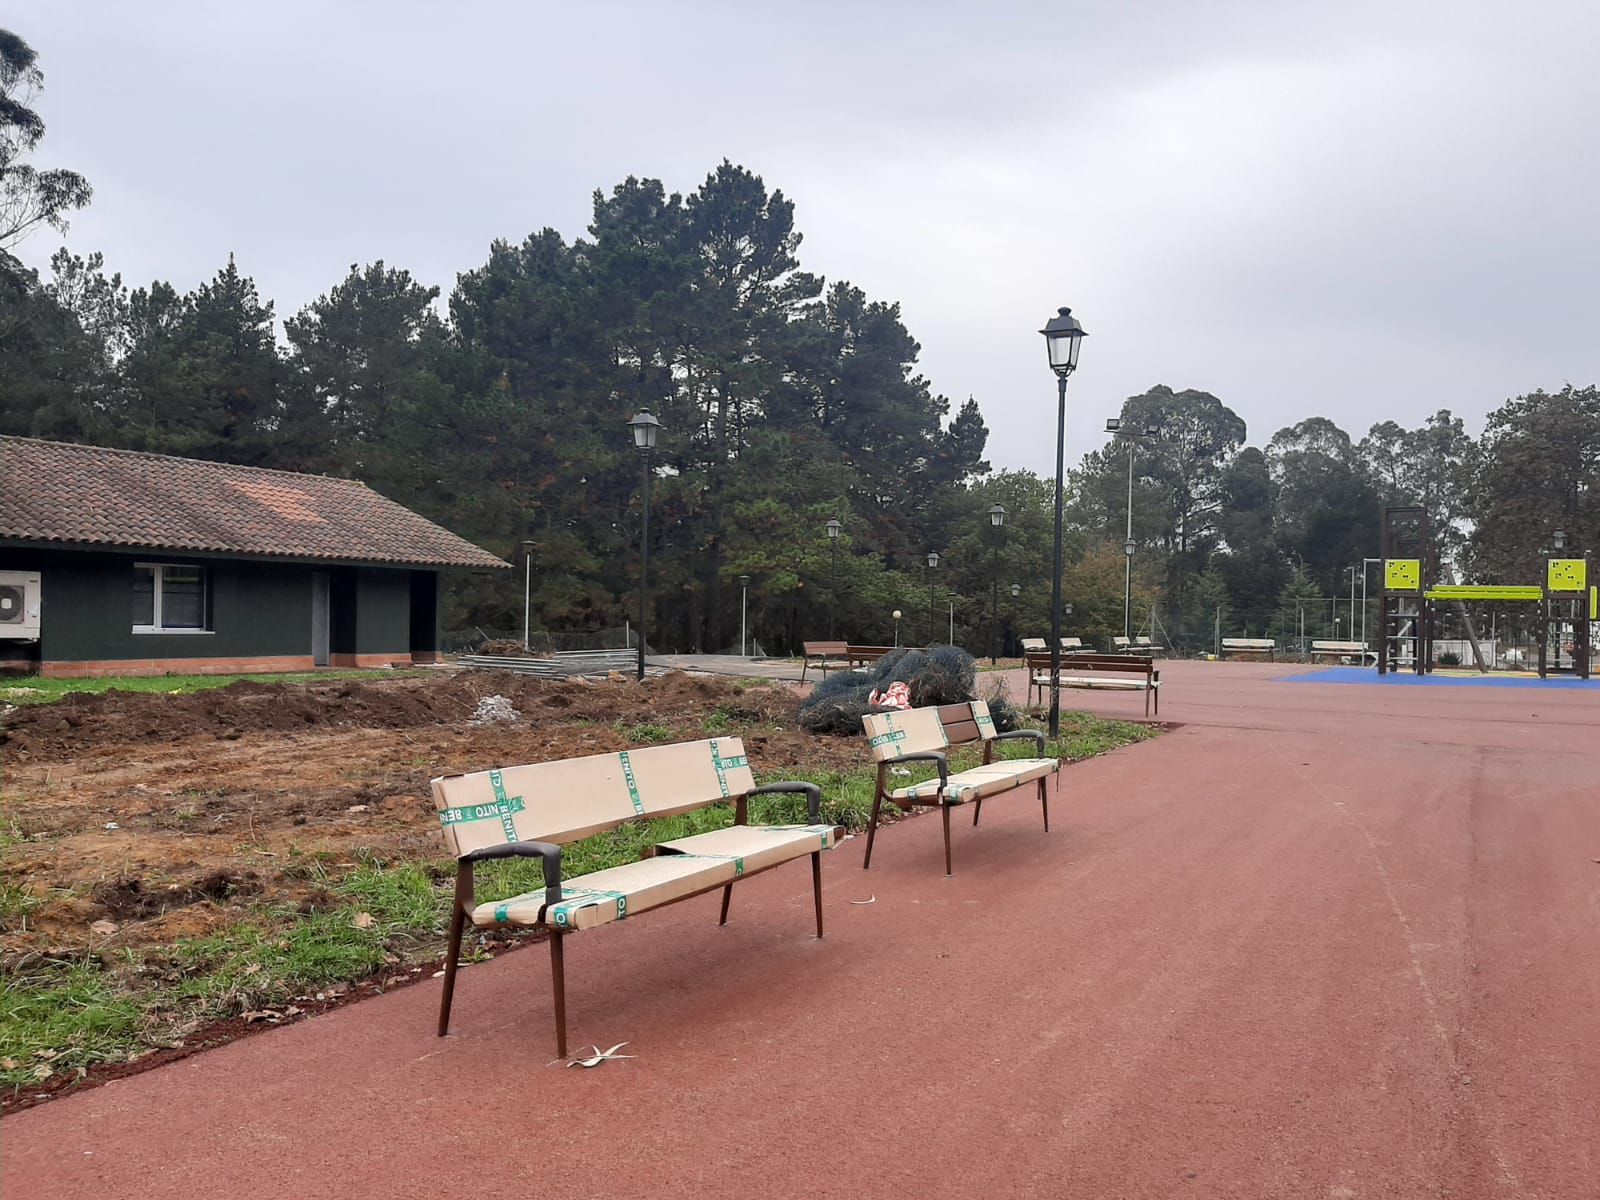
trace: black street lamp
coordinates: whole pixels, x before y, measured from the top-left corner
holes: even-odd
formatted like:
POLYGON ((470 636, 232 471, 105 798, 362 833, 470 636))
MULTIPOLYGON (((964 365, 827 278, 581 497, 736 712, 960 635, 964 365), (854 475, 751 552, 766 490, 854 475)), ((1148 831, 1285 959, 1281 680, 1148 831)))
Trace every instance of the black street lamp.
POLYGON ((936 551, 927 553, 926 559, 929 588, 929 611, 928 640, 927 644, 930 648, 935 642, 935 604, 933 572, 939 565, 940 557, 936 551))
POLYGON ((641 682, 645 677, 646 617, 648 598, 649 534, 651 460, 659 429, 659 422, 648 409, 642 409, 628 423, 633 435, 635 447, 641 453, 642 475, 641 565, 639 607, 639 644, 637 660, 637 677, 641 682))
POLYGON ((536 542, 530 539, 526 539, 521 542, 525 562, 524 597, 524 636, 523 643, 525 652, 529 651, 530 623, 531 569, 531 560, 533 551, 536 547, 536 542))
POLYGON ((829 635, 831 641, 836 635, 837 579, 837 548, 843 525, 836 519, 830 519, 824 526, 830 546, 831 561, 830 574, 830 612, 829 635))
POLYGON ((1009 587, 1012 602, 1010 612, 1010 625, 1012 636, 1016 637, 1017 617, 1017 603, 1022 587, 1021 583, 1013 582, 1009 587))
POLYGON ((1056 460, 1054 542, 1051 612, 1052 622, 1051 653, 1051 702, 1049 720, 1049 735, 1058 738, 1060 725, 1061 589, 1063 525, 1065 401, 1068 377, 1076 370, 1082 339, 1087 335, 1068 307, 1062 307, 1040 332, 1046 337, 1049 364, 1058 377, 1058 431, 1056 460))
POLYGON ((1003 505, 996 503, 989 508, 988 513, 993 534, 992 561, 991 634, 991 666, 997 665, 999 635, 998 628, 998 550, 1007 511, 1003 505))
POLYGON ((1116 417, 1106 420, 1105 428, 1108 433, 1119 434, 1127 438, 1128 450, 1128 475, 1126 529, 1124 545, 1125 564, 1124 617, 1124 638, 1131 638, 1131 565, 1136 549, 1136 543, 1132 535, 1132 515, 1135 447, 1139 438, 1156 438, 1160 431, 1155 425, 1147 425, 1142 430, 1124 429, 1122 421, 1116 417))
POLYGON ((739 575, 738 580, 741 587, 741 657, 749 656, 746 648, 747 642, 747 601, 748 587, 752 577, 748 575, 739 575))

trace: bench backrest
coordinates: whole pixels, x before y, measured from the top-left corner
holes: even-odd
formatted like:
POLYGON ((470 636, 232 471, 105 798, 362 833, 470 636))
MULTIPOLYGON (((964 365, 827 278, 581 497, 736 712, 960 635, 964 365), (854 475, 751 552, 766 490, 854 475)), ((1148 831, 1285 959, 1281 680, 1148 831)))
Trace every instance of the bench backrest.
POLYGON ((847 643, 840 641, 805 641, 803 645, 804 656, 808 658, 819 657, 824 658, 843 657, 848 651, 847 643))
MULTIPOLYGON (((1081 638, 1064 636, 1060 638, 1060 645, 1063 650, 1080 650, 1084 647, 1081 638)), ((1047 649, 1042 643, 1037 649, 1042 650, 1047 649)))
POLYGON ((880 658, 893 652, 898 648, 890 646, 876 646, 849 644, 845 650, 846 656, 864 658, 880 658))
POLYGON ((1116 634, 1111 640, 1114 647, 1124 648, 1130 646, 1130 638, 1116 634))
MULTIPOLYGON (((1024 652, 1045 650, 1047 646, 1047 641, 1043 638, 1023 638, 1021 641, 1021 646, 1024 652)), ((1063 646, 1068 639, 1062 638, 1063 646)))
POLYGON ((1223 638, 1220 643, 1224 648, 1247 649, 1276 649, 1275 640, 1270 638, 1259 639, 1255 638, 1223 638))
POLYGON ((665 816, 701 808, 748 793, 756 785, 740 737, 726 737, 434 778, 431 785, 446 843, 458 857, 477 849, 518 841, 570 842, 638 818, 665 816))
POLYGON ((992 739, 997 735, 986 701, 977 700, 953 704, 867 714, 862 719, 874 760, 882 763, 909 754, 943 750, 948 746, 992 739))
POLYGON ((1134 638, 1134 644, 1139 647, 1152 647, 1154 644, 1152 639, 1148 636, 1138 636, 1134 638))
MULTIPOLYGON (((1061 662, 1063 673, 1078 675, 1094 672, 1128 673, 1154 676, 1155 668, 1153 660, 1146 655, 1085 653, 1075 654, 1061 662)), ((1027 669, 1031 672, 1041 672, 1048 676, 1051 666, 1051 655, 1047 653, 1029 653, 1026 657, 1027 669)))

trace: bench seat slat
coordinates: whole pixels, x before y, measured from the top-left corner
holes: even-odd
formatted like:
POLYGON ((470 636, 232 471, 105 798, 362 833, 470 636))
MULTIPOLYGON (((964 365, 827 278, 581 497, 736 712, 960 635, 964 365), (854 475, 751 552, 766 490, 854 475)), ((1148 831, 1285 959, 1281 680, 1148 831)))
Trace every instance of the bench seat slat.
POLYGON ((1006 759, 978 766, 951 775, 941 796, 939 778, 935 776, 929 780, 893 790, 889 796, 895 800, 939 798, 943 804, 958 805, 1012 789, 1054 772, 1059 765, 1056 759, 1006 759))

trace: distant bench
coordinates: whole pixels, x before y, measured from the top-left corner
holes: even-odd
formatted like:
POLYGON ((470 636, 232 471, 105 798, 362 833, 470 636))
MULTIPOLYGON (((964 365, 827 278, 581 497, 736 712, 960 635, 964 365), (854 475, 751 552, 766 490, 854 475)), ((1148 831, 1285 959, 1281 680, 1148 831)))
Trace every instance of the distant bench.
MULTIPOLYGON (((1153 696, 1155 713, 1159 714, 1160 674, 1150 656, 1081 653, 1064 660, 1058 682, 1061 688, 1080 689, 1132 690, 1145 692, 1145 716, 1150 716, 1153 696)), ((1029 704, 1033 703, 1036 692, 1042 704, 1044 693, 1051 688, 1051 657, 1050 653, 1030 652, 1025 657, 1029 678, 1029 704)))
POLYGON ((1221 654, 1224 659, 1232 657, 1253 658, 1263 658, 1269 661, 1275 661, 1276 644, 1274 639, 1266 638, 1222 638, 1220 644, 1221 654))
POLYGON ((807 783, 777 783, 756 787, 741 738, 728 737, 441 777, 431 783, 445 842, 459 859, 438 1027, 440 1037, 447 1033, 464 927, 543 927, 549 934, 558 1055, 567 1054, 563 943, 568 934, 633 917, 643 911, 720 888, 723 892, 720 921, 725 925, 734 882, 807 855, 811 857, 817 936, 823 934, 820 851, 833 847, 844 831, 820 820, 820 788, 807 783), (733 825, 648 846, 642 859, 568 879, 562 878, 562 845, 642 819, 685 813, 730 801, 734 807, 733 825), (475 902, 474 865, 479 862, 515 857, 541 859, 545 888, 499 901, 475 902), (799 792, 807 797, 809 825, 750 825, 748 807, 751 796, 799 792))
MULTIPOLYGON (((1048 648, 1048 641, 1043 638, 1022 638, 1021 647, 1025 653, 1030 652, 1045 652, 1048 648)), ((1083 651, 1084 647, 1080 638, 1063 636, 1060 640, 1060 645, 1063 652, 1070 653, 1078 653, 1083 651)))
POLYGON ((810 666, 818 666, 825 678, 829 669, 842 669, 850 665, 847 655, 848 649, 847 643, 840 641, 805 641, 803 645, 803 661, 801 683, 805 681, 806 672, 810 666))
POLYGON ((846 651, 846 657, 852 667, 863 666, 876 661, 889 654, 907 647, 861 645, 849 644, 846 651))
POLYGON ((1153 655, 1162 649, 1154 644, 1153 640, 1147 636, 1139 636, 1131 639, 1121 636, 1113 636, 1112 641, 1114 652, 1147 655, 1153 655))
POLYGON ((1363 664, 1368 657, 1376 658, 1375 651, 1370 650, 1364 642, 1354 641, 1314 640, 1311 644, 1310 653, 1313 664, 1321 658, 1333 657, 1342 659, 1353 656, 1357 657, 1363 664))

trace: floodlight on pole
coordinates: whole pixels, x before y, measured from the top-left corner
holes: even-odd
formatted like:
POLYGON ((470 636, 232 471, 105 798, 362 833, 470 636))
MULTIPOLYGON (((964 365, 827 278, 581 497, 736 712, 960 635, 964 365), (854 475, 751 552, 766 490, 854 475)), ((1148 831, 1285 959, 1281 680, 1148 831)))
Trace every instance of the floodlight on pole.
POLYGON ((639 642, 637 660, 637 677, 641 682, 645 677, 646 618, 648 599, 649 534, 651 457, 656 446, 660 423, 648 409, 641 409, 628 423, 633 435, 635 447, 642 455, 642 516, 641 531, 639 615, 639 642))

